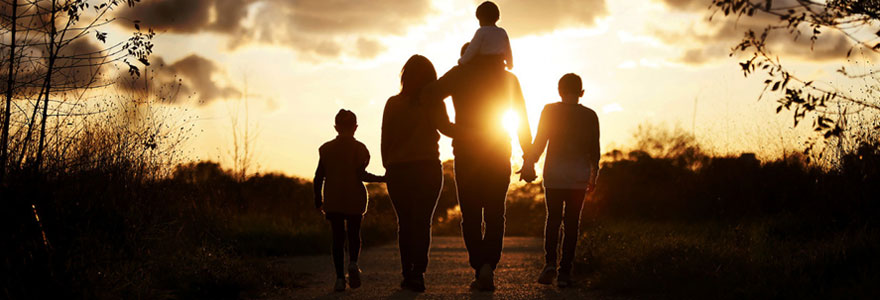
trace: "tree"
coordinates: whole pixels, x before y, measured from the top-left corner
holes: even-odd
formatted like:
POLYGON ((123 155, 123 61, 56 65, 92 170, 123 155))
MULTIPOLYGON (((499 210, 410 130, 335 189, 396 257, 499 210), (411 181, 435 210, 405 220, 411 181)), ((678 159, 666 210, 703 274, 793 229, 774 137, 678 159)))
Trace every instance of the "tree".
POLYGON ((232 150, 228 153, 229 159, 232 160, 232 173, 236 180, 240 182, 244 182, 254 167, 255 161, 255 148, 259 133, 258 124, 253 124, 250 121, 247 74, 244 77, 244 89, 240 101, 228 103, 227 110, 229 118, 231 133, 232 150), (244 106, 244 118, 243 122, 240 121, 242 103, 244 106))
MULTIPOLYGON (((29 165, 38 169, 43 165, 49 144, 57 146, 70 142, 77 127, 76 118, 100 112, 89 108, 84 104, 87 99, 101 96, 90 91, 112 85, 112 77, 106 76, 107 66, 119 63, 127 65, 129 73, 134 76, 140 76, 140 68, 134 64, 149 65, 148 57, 152 52, 152 30, 141 32, 137 20, 132 20, 136 29, 130 38, 108 43, 108 33, 100 29, 117 21, 110 12, 122 5, 132 6, 141 0, 108 0, 98 1, 76 0, 40 0, 20 1, 0 0, 0 35, 9 44, 0 43, 0 50, 8 48, 9 58, 3 60, 0 76, 7 83, 3 92, 6 96, 3 116, 0 152, 1 173, 5 174, 9 169, 29 165), (72 125, 73 129, 65 129, 61 124, 72 125)), ((62 147, 54 147, 51 151, 60 152, 62 147)))
MULTIPOLYGON (((783 35, 796 40, 805 34, 809 35, 811 52, 819 36, 833 32, 845 36, 850 45, 846 58, 859 54, 868 58, 880 54, 880 31, 874 32, 880 25, 880 0, 834 0, 824 1, 802 0, 772 0, 760 1, 738 0, 713 0, 710 8, 714 13, 721 12, 726 16, 734 16, 738 18, 775 17, 776 23, 768 24, 762 31, 746 30, 740 43, 733 48, 731 53, 747 53, 749 58, 739 64, 746 77, 760 72, 766 76, 762 96, 767 92, 779 94, 777 114, 784 110, 793 111, 793 120, 796 127, 807 115, 814 116, 813 128, 825 138, 840 137, 848 128, 847 121, 849 117, 868 111, 872 114, 880 113, 880 103, 876 94, 880 91, 880 69, 869 63, 866 71, 850 72, 844 64, 837 71, 849 79, 864 80, 865 87, 860 94, 852 94, 832 84, 804 80, 784 65, 777 55, 770 49, 768 37, 783 35)), ((875 121, 867 120, 874 131, 880 130, 875 121)))

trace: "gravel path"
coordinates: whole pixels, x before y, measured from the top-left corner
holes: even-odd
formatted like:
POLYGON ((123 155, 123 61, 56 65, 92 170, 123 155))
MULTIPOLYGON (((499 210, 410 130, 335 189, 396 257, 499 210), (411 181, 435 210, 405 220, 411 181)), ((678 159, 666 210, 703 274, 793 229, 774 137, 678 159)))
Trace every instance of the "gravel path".
POLYGON ((271 299, 458 299, 462 298, 483 299, 535 299, 539 298, 562 299, 590 299, 601 298, 582 287, 584 283, 579 283, 580 287, 560 289, 552 285, 542 285, 535 282, 536 277, 542 266, 542 240, 538 238, 505 237, 502 259, 496 272, 496 292, 485 292, 470 290, 468 285, 474 276, 467 263, 467 254, 461 237, 434 237, 432 245, 429 268, 425 275, 427 290, 424 294, 399 289, 399 283, 401 279, 397 243, 366 249, 361 253, 362 287, 353 290, 348 288, 345 292, 333 292, 332 287, 335 279, 330 255, 281 258, 269 262, 275 267, 288 270, 297 277, 297 283, 303 286, 278 291, 271 299))

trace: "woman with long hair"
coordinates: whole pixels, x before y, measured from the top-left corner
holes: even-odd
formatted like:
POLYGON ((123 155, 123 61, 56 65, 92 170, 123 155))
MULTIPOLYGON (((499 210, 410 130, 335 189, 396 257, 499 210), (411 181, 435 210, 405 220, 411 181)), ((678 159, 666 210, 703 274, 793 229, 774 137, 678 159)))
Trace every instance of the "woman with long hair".
POLYGON ((422 292, 426 289, 423 275, 426 270, 431 239, 431 223, 443 183, 442 166, 439 157, 439 131, 448 136, 452 135, 452 125, 442 104, 428 106, 422 104, 419 98, 423 87, 436 80, 437 76, 433 65, 425 56, 413 55, 405 64, 401 72, 401 89, 398 94, 389 98, 385 106, 382 123, 381 152, 386 174, 388 191, 397 215, 399 247, 404 279, 401 283, 401 288, 422 292))

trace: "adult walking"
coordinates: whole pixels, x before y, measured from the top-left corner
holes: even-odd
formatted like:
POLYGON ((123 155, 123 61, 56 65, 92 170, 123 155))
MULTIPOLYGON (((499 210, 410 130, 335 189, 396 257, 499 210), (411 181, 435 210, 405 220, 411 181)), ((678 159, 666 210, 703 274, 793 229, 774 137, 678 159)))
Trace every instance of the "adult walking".
POLYGON ((387 100, 382 120, 381 153, 386 173, 388 192, 397 215, 398 225, 398 236, 403 278, 401 288, 422 292, 425 290, 424 273, 427 267, 431 238, 431 224, 443 182, 442 166, 439 159, 438 130, 451 137, 452 126, 442 103, 425 104, 420 101, 419 96, 424 86, 436 80, 436 72, 431 62, 422 55, 413 55, 405 64, 401 73, 401 91, 387 100))
MULTIPOLYGON (((453 152, 455 159, 455 174, 459 205, 462 216, 462 233, 469 256, 469 263, 475 271, 475 279, 470 286, 484 290, 494 290, 494 271, 501 257, 505 221, 505 202, 511 176, 511 139, 501 123, 504 113, 512 109, 519 117, 518 137, 520 146, 525 154, 531 146, 531 135, 522 92, 517 77, 503 69, 503 64, 490 60, 482 60, 454 67, 436 81, 424 88, 422 99, 427 105, 436 105, 451 95, 455 111, 455 133, 453 137, 453 152), (485 221, 485 235, 481 228, 485 221)), ((535 176, 533 170, 523 170, 522 179, 531 182, 535 176)))

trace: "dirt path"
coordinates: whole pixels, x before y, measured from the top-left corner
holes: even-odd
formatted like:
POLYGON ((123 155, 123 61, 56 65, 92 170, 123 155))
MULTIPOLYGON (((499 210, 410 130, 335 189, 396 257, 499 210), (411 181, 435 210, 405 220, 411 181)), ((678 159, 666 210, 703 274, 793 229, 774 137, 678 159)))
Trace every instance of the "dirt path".
POLYGON ((537 284, 535 279, 542 266, 542 241, 537 238, 525 238, 513 237, 505 238, 503 255, 496 273, 496 292, 473 291, 467 287, 474 275, 467 263, 467 255, 462 239, 458 237, 435 237, 433 240, 428 271, 425 275, 427 291, 422 294, 399 289, 399 283, 401 279, 397 244, 393 244, 366 249, 362 252, 360 265, 363 271, 362 275, 363 287, 354 290, 348 289, 344 292, 333 292, 332 287, 335 279, 330 255, 282 258, 271 261, 276 267, 290 270, 303 286, 283 290, 269 299, 443 299, 462 298, 485 299, 533 299, 540 298, 563 299, 593 299, 598 297, 585 289, 576 287, 565 289, 537 284))

